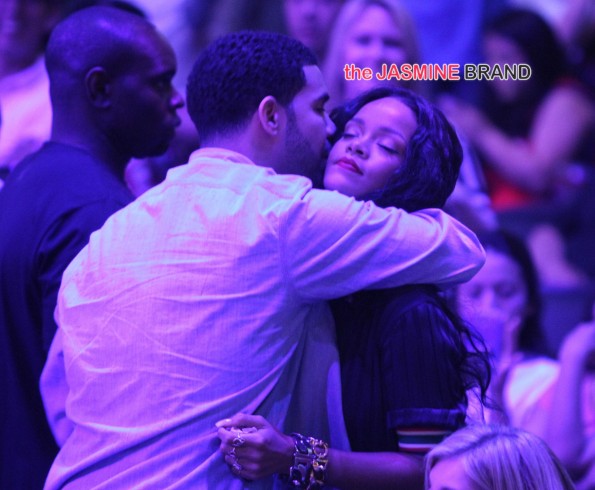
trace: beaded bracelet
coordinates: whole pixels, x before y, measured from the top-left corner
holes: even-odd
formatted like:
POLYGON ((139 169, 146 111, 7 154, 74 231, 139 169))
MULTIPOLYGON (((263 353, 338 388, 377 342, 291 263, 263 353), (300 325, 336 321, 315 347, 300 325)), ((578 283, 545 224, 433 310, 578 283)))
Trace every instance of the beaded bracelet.
POLYGON ((306 437, 297 433, 290 434, 294 440, 295 448, 293 465, 290 469, 289 481, 295 487, 311 490, 321 489, 324 485, 325 473, 328 463, 328 453, 329 447, 327 443, 312 437, 306 437))

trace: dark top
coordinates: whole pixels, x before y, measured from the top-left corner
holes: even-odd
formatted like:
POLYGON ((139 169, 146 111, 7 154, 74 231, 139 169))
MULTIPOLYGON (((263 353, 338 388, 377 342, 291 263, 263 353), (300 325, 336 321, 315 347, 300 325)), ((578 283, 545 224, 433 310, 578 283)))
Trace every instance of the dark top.
POLYGON ((99 228, 110 215, 132 201, 133 197, 121 180, 105 166, 83 150, 56 143, 46 143, 41 149, 21 162, 9 176, 0 194, 0 357, 1 375, 0 428, 0 488, 40 489, 58 449, 48 426, 39 391, 39 380, 56 327, 53 316, 62 274, 67 265, 88 241, 90 233, 99 228))
POLYGON ((466 408, 465 391, 457 371, 457 360, 461 353, 444 332, 453 331, 454 326, 439 301, 436 289, 431 286, 407 286, 393 289, 361 292, 349 298, 334 302, 332 306, 337 328, 343 390, 343 405, 346 424, 352 451, 369 452, 400 450, 395 429, 433 429, 454 431, 464 425, 466 408))

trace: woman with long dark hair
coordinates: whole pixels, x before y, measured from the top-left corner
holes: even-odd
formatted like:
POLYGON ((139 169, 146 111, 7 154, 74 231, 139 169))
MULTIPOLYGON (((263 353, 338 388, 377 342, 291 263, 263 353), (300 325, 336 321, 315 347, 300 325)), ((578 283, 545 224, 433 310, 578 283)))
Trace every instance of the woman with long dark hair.
MULTIPOLYGON (((258 479, 274 472, 289 473, 292 480, 303 487, 325 481, 328 485, 341 488, 423 488, 422 455, 446 436, 465 424, 468 391, 474 389, 485 395, 489 379, 489 364, 482 340, 447 307, 434 285, 417 285, 385 290, 364 291, 332 304, 337 326, 343 390, 343 406, 352 452, 334 450, 318 439, 299 435, 285 436, 259 417, 241 414, 220 423, 221 448, 229 465, 245 478, 258 479), (239 428, 248 426, 257 429, 246 433, 239 428)), ((366 92, 332 114, 337 130, 324 175, 324 187, 363 200, 371 200, 382 206, 398 206, 410 212, 424 208, 442 206, 454 188, 462 158, 462 150, 456 134, 444 116, 424 99, 407 89, 384 87, 366 92)), ((316 404, 319 394, 313 392, 311 404, 316 404)))

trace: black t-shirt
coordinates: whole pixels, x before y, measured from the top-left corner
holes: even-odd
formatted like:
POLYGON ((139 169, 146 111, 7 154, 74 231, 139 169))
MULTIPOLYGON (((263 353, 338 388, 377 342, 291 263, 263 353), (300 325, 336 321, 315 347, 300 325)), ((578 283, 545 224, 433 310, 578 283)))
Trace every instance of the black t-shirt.
POLYGON ((376 452, 400 450, 395 430, 400 429, 432 429, 454 431, 464 425, 466 408, 465 390, 457 372, 456 360, 460 357, 459 346, 454 345, 445 332, 454 328, 438 299, 436 289, 431 286, 407 286, 386 290, 366 291, 332 303, 336 323, 341 366, 344 415, 352 451, 376 452))
POLYGON ((88 241, 90 233, 101 227, 110 215, 132 201, 133 197, 123 182, 103 164, 81 149, 50 142, 21 162, 9 176, 0 193, 0 349, 2 401, 0 405, 0 488, 42 488, 46 475, 58 449, 48 426, 39 391, 39 380, 56 327, 53 316, 62 273, 69 263, 88 241))

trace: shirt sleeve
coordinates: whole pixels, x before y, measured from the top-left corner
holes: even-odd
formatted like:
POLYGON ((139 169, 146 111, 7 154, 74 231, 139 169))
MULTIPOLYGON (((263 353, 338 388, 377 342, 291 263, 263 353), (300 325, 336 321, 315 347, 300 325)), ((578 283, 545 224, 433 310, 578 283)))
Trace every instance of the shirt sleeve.
POLYGON ((88 242, 90 234, 101 227, 108 217, 124 205, 114 200, 100 200, 74 209, 60 216, 46 232, 38 247, 37 258, 37 274, 38 285, 42 299, 42 330, 43 346, 46 352, 49 350, 56 328, 54 313, 63 272, 71 261, 88 242))
POLYGON ((40 380, 40 390, 48 423, 56 441, 60 447, 64 444, 66 440, 73 430, 73 423, 66 417, 66 401, 69 390, 66 377, 62 344, 62 331, 58 329, 55 335, 48 353, 48 356, 40 380))
POLYGON ((464 424, 466 408, 465 390, 461 383, 458 371, 457 360, 458 355, 457 348, 445 333, 447 329, 454 328, 445 314, 437 305, 430 302, 422 302, 409 308, 404 312, 394 305, 389 305, 382 319, 381 351, 382 367, 382 390, 385 395, 387 412, 386 417, 389 429, 398 431, 404 429, 440 429, 448 431, 456 430, 464 424))
POLYGON ((302 297, 313 299, 332 299, 364 289, 393 287, 408 284, 430 283, 444 285, 466 281, 478 271, 485 259, 485 253, 475 234, 455 219, 435 208, 412 213, 395 208, 382 209, 369 202, 357 201, 335 192, 311 190, 293 205, 280 224, 281 257, 293 286, 302 297))

